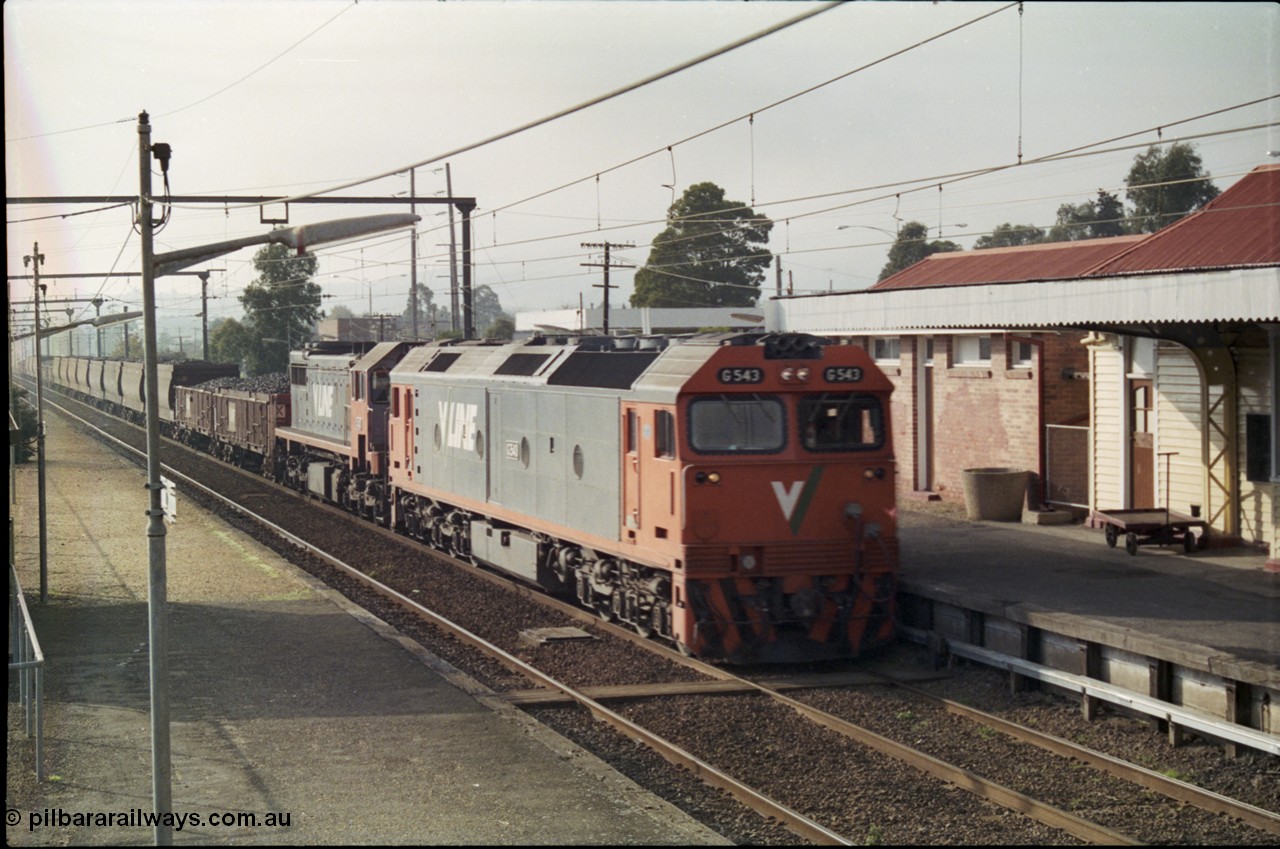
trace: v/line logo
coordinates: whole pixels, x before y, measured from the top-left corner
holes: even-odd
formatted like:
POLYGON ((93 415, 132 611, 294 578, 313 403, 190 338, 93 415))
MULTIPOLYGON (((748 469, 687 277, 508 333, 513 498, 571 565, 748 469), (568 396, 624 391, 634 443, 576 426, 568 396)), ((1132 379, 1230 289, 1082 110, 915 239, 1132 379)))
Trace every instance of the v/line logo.
POLYGON ((314 415, 318 418, 331 419, 333 415, 336 387, 332 385, 312 385, 311 390, 311 396, 314 415))
POLYGON ((778 481, 771 482, 774 495, 785 518, 789 523, 792 534, 797 535, 802 525, 810 503, 821 479, 825 467, 817 464, 810 472, 808 479, 804 481, 798 480, 788 484, 778 481))
POLYGON ((472 449, 475 435, 478 405, 441 400, 438 404, 438 412, 443 444, 451 448, 472 449))

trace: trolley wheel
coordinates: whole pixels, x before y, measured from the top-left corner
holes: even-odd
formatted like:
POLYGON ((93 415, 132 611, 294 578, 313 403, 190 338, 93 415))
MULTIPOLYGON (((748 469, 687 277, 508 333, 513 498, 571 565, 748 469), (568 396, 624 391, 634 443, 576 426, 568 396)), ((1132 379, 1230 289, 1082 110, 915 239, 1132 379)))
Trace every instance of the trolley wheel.
POLYGON ((1184 553, 1189 554, 1196 550, 1198 543, 1196 536, 1189 528, 1183 532, 1183 545, 1184 553))
POLYGON ((1116 526, 1111 524, 1107 524, 1104 529, 1104 535, 1107 546, 1113 548, 1117 545, 1118 532, 1116 526))
POLYGON ((1137 554, 1139 545, 1137 536, 1133 533, 1128 533, 1125 538, 1125 546, 1126 550, 1131 556, 1137 554))

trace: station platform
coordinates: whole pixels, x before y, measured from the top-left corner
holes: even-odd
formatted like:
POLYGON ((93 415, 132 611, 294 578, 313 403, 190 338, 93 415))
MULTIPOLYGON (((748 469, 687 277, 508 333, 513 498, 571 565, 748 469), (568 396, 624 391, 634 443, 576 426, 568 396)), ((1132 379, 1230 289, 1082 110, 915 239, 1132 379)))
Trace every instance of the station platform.
MULTIPOLYGON (((239 531, 180 497, 177 518, 166 536, 173 810, 177 815, 254 814, 254 824, 174 826, 173 843, 314 844, 615 844, 722 845, 728 842, 562 738, 482 692, 484 688, 447 667, 239 531)), ((148 662, 148 564, 145 471, 50 415, 47 421, 48 602, 40 604, 36 463, 16 468, 10 511, 15 520, 15 561, 47 662, 44 684, 46 781, 37 785, 10 672, 6 842, 14 846, 151 844, 153 828, 135 823, 152 805, 148 662)))
POLYGON ((1184 554, 1182 546, 1144 546, 1131 556, 1122 545, 1107 547, 1103 530, 1079 524, 1051 525, 966 520, 963 509, 953 505, 913 504, 903 511, 899 529, 902 590, 909 595, 1066 635, 1277 692, 1280 688, 1280 574, 1267 570, 1267 553, 1248 547, 1209 548, 1184 554))

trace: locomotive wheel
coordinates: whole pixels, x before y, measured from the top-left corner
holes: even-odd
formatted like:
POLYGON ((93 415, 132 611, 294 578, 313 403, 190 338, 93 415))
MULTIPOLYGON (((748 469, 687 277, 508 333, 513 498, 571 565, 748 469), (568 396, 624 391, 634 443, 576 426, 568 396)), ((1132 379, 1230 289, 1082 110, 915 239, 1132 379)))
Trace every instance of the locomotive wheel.
POLYGON ((607 622, 613 622, 616 618, 612 599, 616 596, 601 596, 595 600, 595 608, 599 616, 607 622))
POLYGON ((1116 527, 1110 524, 1107 524, 1104 529, 1104 535, 1107 546, 1113 548, 1115 547, 1117 543, 1118 533, 1116 527))
POLYGON ((633 630, 640 636, 647 639, 652 636, 655 630, 654 625, 654 620, 660 620, 660 615, 656 605, 647 614, 637 611, 638 615, 632 625, 633 630))

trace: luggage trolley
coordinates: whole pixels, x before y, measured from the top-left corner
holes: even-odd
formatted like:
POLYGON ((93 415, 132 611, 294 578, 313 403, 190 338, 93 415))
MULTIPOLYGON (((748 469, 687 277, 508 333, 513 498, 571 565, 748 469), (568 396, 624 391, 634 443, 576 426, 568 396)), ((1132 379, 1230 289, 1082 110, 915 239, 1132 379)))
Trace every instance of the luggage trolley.
POLYGON ((1189 553, 1202 546, 1207 535, 1207 524, 1204 520, 1172 511, 1169 507, 1169 458, 1179 452, 1160 452, 1166 460, 1166 507, 1160 508, 1096 511, 1095 516, 1105 523, 1104 536, 1108 547, 1115 547, 1120 536, 1124 533, 1125 549, 1131 555, 1136 555, 1139 547, 1145 545, 1181 545, 1185 553, 1189 553), (1201 535, 1194 534, 1192 528, 1202 529, 1201 535))

